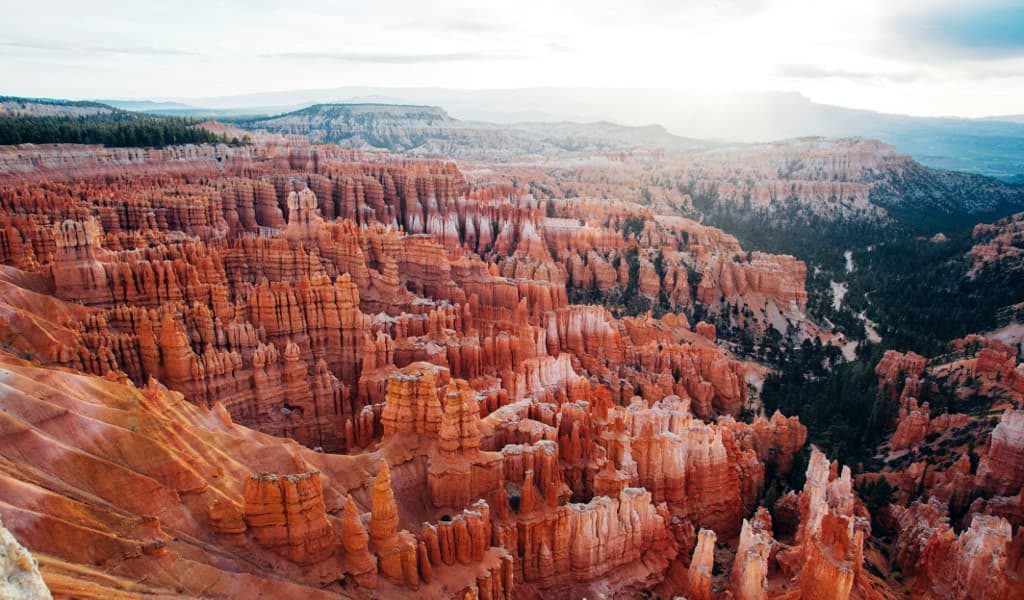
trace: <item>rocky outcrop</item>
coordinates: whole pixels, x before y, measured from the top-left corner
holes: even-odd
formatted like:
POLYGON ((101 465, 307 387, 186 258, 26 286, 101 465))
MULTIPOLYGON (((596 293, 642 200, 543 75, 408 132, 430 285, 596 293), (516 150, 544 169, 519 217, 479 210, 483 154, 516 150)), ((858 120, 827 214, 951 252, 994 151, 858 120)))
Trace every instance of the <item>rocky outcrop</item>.
POLYGON ((714 553, 716 537, 715 532, 703 529, 698 532, 697 544, 694 550, 687 573, 687 597, 696 600, 710 600, 712 596, 711 588, 714 553))
POLYGON ((994 223, 982 223, 975 226, 973 230, 973 237, 976 242, 969 251, 968 256, 973 261, 973 266, 970 272, 972 275, 989 265, 1000 263, 1015 269, 1019 267, 1021 254, 1020 241, 1024 235, 1024 213, 1017 213, 994 223))
POLYGON ((374 544, 378 560, 380 574, 392 583, 413 590, 418 590, 420 586, 420 574, 418 568, 418 545, 414 537, 406 530, 402 530, 374 544))
POLYGON ((800 582, 801 594, 803 598, 834 598, 841 599, 850 598, 855 578, 862 568, 864 539, 863 532, 853 532, 851 521, 827 514, 822 517, 820 529, 817 536, 808 543, 804 564, 801 571, 800 582))
POLYGON ((1020 491, 1024 485, 1024 411, 1008 410, 1003 414, 999 423, 992 432, 988 445, 981 454, 976 480, 977 487, 986 492, 997 495, 1014 495, 1020 491))
POLYGON ((763 482, 763 465, 759 465, 753 456, 746 457, 746 464, 756 465, 748 472, 728 430, 716 429, 706 426, 691 426, 689 432, 686 477, 686 507, 698 525, 712 530, 725 536, 732 536, 739 532, 743 508, 751 504, 763 482))
POLYGON ((369 589, 377 588, 377 560, 368 550, 369 535, 366 528, 360 520, 358 509, 350 494, 346 499, 342 523, 340 528, 341 544, 344 551, 347 564, 354 580, 359 586, 369 589))
POLYGON ((107 302, 107 274, 99 260, 102 253, 100 240, 101 232, 98 224, 92 220, 82 222, 67 220, 54 233, 57 252, 53 269, 56 296, 66 299, 74 299, 85 304, 95 304, 107 302))
POLYGON ((676 170, 696 195, 713 198, 719 206, 763 212, 771 214, 793 205, 810 214, 826 219, 849 218, 880 220, 885 218, 886 212, 871 201, 872 186, 868 181, 880 179, 880 173, 900 173, 913 163, 908 157, 899 155, 895 148, 874 140, 854 139, 836 140, 808 139, 747 147, 735 152, 712 156, 693 154, 680 160, 676 170))
POLYGON ((744 519, 732 569, 731 583, 734 596, 739 600, 764 600, 768 598, 767 583, 769 560, 772 554, 774 540, 772 539, 771 516, 762 506, 751 521, 744 519))
POLYGON ((896 451, 917 447, 925 438, 929 431, 930 423, 930 408, 927 402, 919 407, 915 398, 908 398, 901 403, 899 420, 890 442, 891 448, 896 451))
POLYGON ((376 544, 385 543, 393 538, 398 532, 398 511, 391 482, 390 469, 387 463, 382 461, 377 475, 374 481, 372 496, 372 510, 369 529, 371 540, 376 544))
POLYGON ((536 588, 570 589, 574 586, 602 579, 609 582, 620 593, 645 588, 660 579, 676 554, 675 543, 668 533, 666 518, 650 503, 650 494, 643 489, 627 488, 618 498, 596 497, 587 504, 568 504, 555 511, 536 511, 529 517, 522 520, 517 533, 519 558, 524 584, 536 588))
POLYGON ((777 410, 770 418, 756 417, 750 425, 733 421, 723 421, 733 432, 740 448, 754 451, 761 462, 772 466, 779 475, 788 473, 792 465, 794 456, 802 449, 807 439, 807 428, 795 417, 785 417, 777 410))
POLYGON ((501 455, 495 452, 480 452, 482 438, 479 408, 475 391, 463 380, 456 379, 449 384, 445 392, 445 407, 437 437, 438 441, 437 450, 429 459, 428 476, 429 497, 435 507, 451 507, 456 509, 467 506, 473 498, 485 497, 492 498, 496 486, 502 485, 504 463, 501 455))
POLYGON ((712 324, 700 320, 695 327, 695 331, 706 338, 710 341, 715 341, 716 337, 716 327, 712 324))
POLYGON ((804 488, 798 498, 799 523, 793 546, 779 551, 778 561, 784 572, 795 575, 801 598, 832 598, 843 599, 876 593, 864 570, 865 541, 870 533, 870 523, 862 509, 858 508, 849 467, 844 467, 837 478, 826 456, 816 449, 812 449, 804 488))
POLYGON ((432 436, 437 435, 440 430, 443 410, 438 394, 439 378, 443 381, 447 374, 437 367, 428 363, 413 363, 387 379, 387 394, 381 416, 381 423, 385 437, 394 433, 415 433, 432 436))
POLYGON ((319 472, 312 471, 295 475, 263 474, 249 478, 244 495, 244 517, 246 525, 260 545, 297 564, 308 565, 323 562, 335 552, 334 532, 327 521, 319 472))
POLYGON ((906 572, 916 574, 914 589, 917 594, 932 594, 938 597, 976 600, 1015 597, 1024 591, 1024 581, 1017 569, 1021 554, 1021 540, 1013 538, 1011 525, 1002 517, 974 515, 969 528, 957 535, 950 525, 945 508, 941 502, 932 499, 928 504, 916 503, 899 511, 898 517, 901 528, 897 541, 897 561, 906 572))
POLYGON ((806 268, 803 262, 789 256, 773 256, 761 253, 753 253, 749 261, 738 261, 733 257, 721 257, 710 264, 704 271, 697 289, 697 300, 711 306, 716 306, 722 302, 757 307, 763 306, 767 297, 775 304, 775 308, 785 314, 803 315, 806 311, 807 296, 805 290, 806 268))
MULTIPOLYGON (((969 529, 963 532, 958 539, 956 547, 955 592, 956 597, 977 598, 996 598, 1011 597, 1018 594, 1023 590, 1019 581, 1011 587, 1008 577, 1012 537, 1012 529, 1004 519, 976 514, 969 529)), ((1015 561, 1020 561, 1020 547, 1013 552, 1015 561)))
POLYGON ((362 458, 319 454, 234 424, 222 407, 200 408, 156 383, 140 390, 122 377, 101 378, 37 366, 0 353, 7 413, 20 425, 1 434, 0 455, 9 467, 2 476, 4 524, 41 560, 43 574, 55 596, 79 597, 86 591, 106 597, 128 592, 149 595, 300 595, 327 600, 335 592, 321 589, 321 575, 332 581, 343 575, 345 568, 335 562, 339 557, 326 506, 338 507, 346 484, 354 486, 351 475, 368 469, 362 458), (110 574, 101 579, 66 576, 65 564, 74 573, 84 565, 110 574), (251 476, 256 473, 300 471, 307 476, 251 476), (320 471, 320 487, 310 471, 320 471), (270 564, 274 577, 266 576, 270 564))
POLYGON ((928 359, 913 352, 903 353, 891 350, 887 350, 877 365, 875 371, 879 378, 879 387, 887 390, 895 397, 899 397, 903 391, 907 382, 917 381, 924 372, 928 359))

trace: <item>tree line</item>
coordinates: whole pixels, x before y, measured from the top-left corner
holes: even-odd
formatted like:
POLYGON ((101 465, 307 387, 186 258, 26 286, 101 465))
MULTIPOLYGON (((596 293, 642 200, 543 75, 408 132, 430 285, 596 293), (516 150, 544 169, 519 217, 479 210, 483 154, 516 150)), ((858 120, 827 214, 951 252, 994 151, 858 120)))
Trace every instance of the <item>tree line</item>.
POLYGON ((237 139, 229 139, 198 126, 198 121, 191 119, 118 112, 80 116, 34 116, 0 115, 0 145, 28 143, 41 144, 53 143, 96 144, 121 147, 162 147, 167 145, 201 143, 242 143, 237 139))

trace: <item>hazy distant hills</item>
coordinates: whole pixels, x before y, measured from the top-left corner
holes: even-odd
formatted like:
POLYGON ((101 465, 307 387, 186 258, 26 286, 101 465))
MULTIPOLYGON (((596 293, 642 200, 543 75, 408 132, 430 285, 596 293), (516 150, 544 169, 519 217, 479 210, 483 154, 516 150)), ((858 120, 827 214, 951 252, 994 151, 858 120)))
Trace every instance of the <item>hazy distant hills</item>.
POLYGON ((4 96, 0 96, 0 116, 33 117, 56 117, 60 118, 79 117, 99 115, 107 115, 117 112, 113 107, 98 102, 86 101, 72 101, 49 99, 39 99, 4 96))
POLYGON ((243 127, 275 133, 305 136, 313 141, 339 144, 362 149, 382 149, 399 152, 466 158, 510 158, 531 155, 553 156, 567 153, 602 152, 638 149, 661 149, 680 152, 713 147, 718 144, 674 136, 659 125, 632 127, 606 122, 584 123, 557 122, 551 123, 515 123, 503 124, 455 119, 440 107, 408 105, 357 103, 353 104, 320 104, 272 117, 235 121, 243 127))
POLYGON ((1010 181, 1024 181, 1024 115, 976 119, 911 117, 814 103, 800 94, 787 92, 699 93, 660 89, 570 88, 528 88, 497 90, 456 90, 440 88, 393 88, 345 87, 339 88, 274 92, 210 98, 171 99, 193 108, 142 109, 171 114, 194 114, 217 117, 247 114, 271 115, 301 109, 317 103, 364 102, 440 106, 455 119, 496 123, 606 121, 628 126, 662 125, 668 134, 689 138, 742 142, 759 142, 807 136, 864 137, 884 140, 928 166, 981 173, 1010 181))
POLYGON ((98 99, 97 102, 124 110, 148 112, 171 110, 194 110, 195 107, 179 102, 157 102, 145 100, 136 101, 134 100, 118 100, 98 99))
POLYGON ((970 223, 988 221, 1024 209, 1024 186, 1010 184, 992 177, 927 167, 915 161, 901 168, 883 171, 872 184, 871 202, 886 209, 891 215, 918 229, 953 231, 970 223))
POLYGON ((566 150, 579 150, 586 149, 588 145, 628 148, 635 147, 654 149, 658 148, 670 151, 680 152, 705 149, 725 145, 719 142, 687 138, 672 134, 660 125, 632 126, 625 126, 607 121, 583 123, 561 121, 557 122, 530 122, 514 123, 507 126, 522 135, 534 137, 543 142, 552 144, 566 150))

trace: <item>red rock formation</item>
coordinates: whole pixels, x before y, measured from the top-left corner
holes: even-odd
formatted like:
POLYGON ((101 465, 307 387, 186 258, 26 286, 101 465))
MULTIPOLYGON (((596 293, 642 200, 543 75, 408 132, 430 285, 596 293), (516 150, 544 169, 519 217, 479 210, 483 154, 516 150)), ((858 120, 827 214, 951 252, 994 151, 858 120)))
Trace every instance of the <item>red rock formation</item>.
POLYGON ((768 596, 766 589, 768 572, 768 561, 772 553, 773 544, 770 513, 763 507, 758 510, 754 519, 750 521, 744 520, 737 548, 735 561, 733 565, 731 579, 732 589, 737 600, 765 600, 768 596))
POLYGON ((833 479, 834 473, 828 460, 818 449, 813 449, 808 467, 806 483, 798 499, 799 525, 795 538, 795 545, 779 552, 778 562, 786 574, 795 573, 800 598, 845 598, 869 596, 876 593, 863 568, 865 539, 870 533, 870 525, 856 501, 849 467, 843 467, 841 474, 833 479))
POLYGON ((915 353, 911 352, 905 354, 894 351, 888 349, 874 370, 879 377, 879 386, 889 390, 893 397, 898 397, 903 390, 905 381, 920 378, 924 371, 927 363, 925 358, 915 353))
POLYGON ((319 472, 313 471, 295 475, 263 474, 249 478, 244 495, 244 519, 258 544, 298 564, 307 565, 319 563, 329 558, 335 551, 334 532, 327 521, 319 472))
POLYGON ((758 489, 763 481, 763 465, 757 473, 743 473, 738 462, 737 451, 728 430, 716 429, 705 426, 696 426, 689 429, 686 481, 686 501, 687 510, 701 527, 709 528, 727 537, 739 533, 742 509, 751 504, 757 493, 744 493, 740 486, 740 480, 758 489))
POLYGON ((975 226, 973 230, 973 236, 976 242, 967 255, 974 263, 971 271, 972 275, 986 266, 1001 261, 1005 264, 1018 265, 1021 252, 1018 242, 1024 233, 1024 214, 1018 213, 991 224, 982 223, 975 226))
MULTIPOLYGON (((875 522, 887 532, 898 533, 893 567, 913 576, 914 594, 963 598, 989 592, 1013 597, 1020 580, 1013 560, 1014 546, 995 541, 995 547, 1008 547, 1009 567, 996 560, 990 568, 992 580, 985 589, 960 589, 954 579, 957 569, 975 569, 959 565, 957 529, 968 529, 978 517, 1005 519, 1011 527, 1024 522, 1024 499, 1020 492, 1018 436, 1015 409, 1005 412, 1002 422, 949 411, 930 419, 929 402, 919 402, 918 398, 938 401, 952 409, 969 397, 972 402, 987 402, 991 411, 1002 410, 1019 402, 1016 349, 996 339, 973 335, 951 342, 951 352, 927 361, 917 355, 888 354, 879 365, 879 385, 900 403, 899 415, 891 440, 880 448, 881 466, 878 473, 864 473, 859 476, 865 494, 873 493, 872 483, 883 478, 894 488, 889 503, 876 514, 875 522), (936 392, 953 392, 952 402, 936 392)), ((1002 528, 993 523, 961 540, 986 540, 983 545, 991 545, 989 532, 1002 528)), ((868 559, 884 568, 883 560, 876 556, 868 559)))
POLYGON ((1012 538, 1012 528, 1003 518, 976 514, 969 527, 958 536, 950 526, 945 508, 940 501, 932 500, 927 504, 915 503, 906 509, 901 509, 898 518, 901 527, 897 543, 897 562, 906 572, 918 575, 914 581, 915 593, 959 599, 987 599, 1019 597, 1024 590, 1024 581, 1019 572, 1021 545, 1012 538))
POLYGON ((377 587, 377 563, 375 558, 368 550, 369 535, 365 527, 359 520, 358 510, 351 496, 347 496, 344 514, 340 530, 341 541, 348 567, 356 583, 362 587, 372 589, 377 587))
POLYGON ((99 260, 101 254, 100 241, 101 232, 97 223, 91 220, 83 222, 67 220, 54 233, 57 251, 53 268, 56 296, 66 299, 72 299, 88 305, 108 302, 108 285, 107 274, 99 260))
POLYGON ((321 589, 321 576, 335 581, 345 570, 335 562, 334 539, 325 508, 336 506, 353 473, 366 471, 363 458, 322 455, 234 424, 223 408, 206 409, 195 406, 155 383, 141 391, 122 378, 104 379, 41 367, 0 354, 5 390, 5 409, 20 425, 1 434, 0 454, 9 466, 2 477, 4 523, 40 558, 47 583, 58 596, 81 597, 88 589, 106 598, 125 593, 240 596, 251 594, 278 596, 301 594, 311 598, 330 598, 335 591, 321 589), (320 470, 323 487, 316 486, 316 475, 252 478, 252 472, 309 470, 320 470), (111 574, 99 579, 67 576, 63 564, 77 572, 83 565, 111 574), (314 563, 300 569, 292 560, 314 563), (273 567, 274 577, 267 577, 267 564, 273 567))
POLYGON ((808 543, 800 578, 801 598, 830 598, 845 599, 851 596, 855 578, 860 571, 863 560, 863 550, 864 536, 862 531, 853 531, 852 521, 826 513, 820 523, 820 529, 808 543))
POLYGON ((715 341, 716 337, 716 329, 714 325, 701 321, 696 324, 695 331, 711 341, 715 341))
MULTIPOLYGON (((442 408, 438 395, 438 374, 443 370, 427 363, 415 363, 406 367, 399 373, 387 378, 387 394, 381 420, 385 436, 395 433, 417 433, 427 435, 437 435, 441 427, 442 415, 442 408)), ((442 374, 440 379, 444 379, 446 374, 442 374)))
MULTIPOLYGON (((758 407, 747 386, 765 371, 717 347, 715 327, 701 322, 693 332, 683 315, 617 317, 608 309, 568 301, 635 288, 641 300, 691 310, 697 303, 731 321, 726 305, 747 305, 755 316, 733 324, 761 334, 769 320, 787 316, 807 333, 803 264, 787 257, 743 253, 734 237, 666 212, 689 201, 669 186, 647 186, 658 207, 641 206, 635 193, 616 201, 535 197, 523 185, 469 184, 455 164, 352 152, 268 135, 250 146, 123 150, 84 148, 0 150, 0 340, 50 365, 43 370, 0 355, 12 387, 30 390, 11 397, 12 426, 0 454, 11 467, 0 490, 0 514, 30 515, 11 526, 48 560, 93 567, 115 578, 96 585, 129 585, 155 596, 181 585, 185 595, 326 597, 330 595, 512 598, 514 584, 523 596, 571 596, 585 589, 630 596, 670 582, 695 545, 714 562, 712 535, 730 545, 761 494, 767 463, 783 473, 807 436, 799 422, 777 415, 747 424, 699 421, 758 407), (60 391, 37 393, 32 372, 60 391), (65 368, 107 377, 90 379, 65 368)), ((736 586, 751 590, 760 585, 759 546, 748 535, 736 586)), ((44 560, 44 574, 67 589, 84 576, 44 560)), ((708 567, 697 587, 707 594, 716 575, 708 567)))
POLYGON ((601 578, 609 582, 621 593, 631 589, 641 589, 659 579, 676 553, 674 541, 668 534, 666 520, 650 502, 650 494, 643 490, 631 488, 623 491, 619 498, 596 497, 587 505, 570 504, 553 511, 542 511, 521 522, 517 537, 523 580, 528 587, 564 589, 601 578))
POLYGON ((932 552, 928 547, 951 532, 946 505, 937 499, 931 499, 926 503, 915 502, 907 508, 897 507, 894 515, 899 527, 899 535, 895 546, 896 554, 894 563, 910 576, 920 569, 924 569, 928 566, 921 561, 932 552))
POLYGON ((369 527, 371 539, 376 543, 382 543, 393 537, 397 532, 398 519, 397 506, 391 485, 390 470, 387 463, 382 461, 373 486, 372 505, 373 509, 369 527))
POLYGON ((755 451, 759 460, 767 465, 774 465, 776 473, 781 475, 789 472, 795 455, 805 444, 807 437, 807 428, 795 417, 786 418, 777 410, 768 420, 757 416, 749 426, 739 422, 722 421, 733 431, 740 448, 755 451))
POLYGON ((687 573, 687 597, 696 600, 710 600, 712 596, 711 591, 713 559, 716 537, 715 532, 703 529, 698 532, 698 540, 687 573))
POLYGON ((784 314, 803 315, 806 311, 807 296, 805 291, 806 267, 802 262, 790 256, 773 256, 754 252, 749 262, 736 261, 733 257, 718 257, 704 272, 697 290, 697 299, 711 306, 718 306, 723 302, 761 308, 765 303, 765 296, 775 303, 775 309, 784 314))
POLYGON ((929 430, 930 420, 930 411, 927 401, 919 407, 915 398, 907 398, 901 405, 899 421, 890 443, 891 448, 896 451, 912 448, 920 444, 925 438, 929 430))
POLYGON ((309 242, 317 240, 319 236, 319 229, 322 222, 318 214, 318 207, 316 194, 311 190, 306 188, 296 192, 290 192, 287 199, 287 205, 289 210, 288 223, 283 235, 292 243, 302 241, 309 242))
MULTIPOLYGON (((512 597, 513 575, 513 563, 511 555, 497 548, 489 548, 491 535, 490 510, 486 502, 478 501, 469 509, 438 524, 424 523, 422 531, 423 540, 420 544, 420 559, 421 573, 432 573, 433 566, 456 565, 478 565, 486 569, 476 578, 477 588, 481 598, 503 599, 512 597)), ((423 578, 429 584, 428 577, 423 578)))
POLYGON ((870 185, 865 182, 867 173, 876 173, 889 169, 900 171, 911 163, 910 158, 898 154, 895 148, 876 141, 859 139, 843 140, 815 139, 753 146, 723 155, 691 154, 678 159, 675 172, 698 192, 714 191, 719 204, 775 211, 784 202, 796 202, 805 210, 828 219, 855 215, 872 219, 882 219, 884 212, 869 202, 870 185))
POLYGON ((415 590, 419 589, 420 581, 417 563, 418 545, 414 537, 406 530, 398 531, 399 518, 397 505, 392 487, 390 472, 387 462, 383 461, 373 485, 372 498, 372 509, 369 528, 370 537, 377 556, 380 574, 395 584, 415 590))
MULTIPOLYGON (((1009 569, 1008 552, 1012 537, 1012 529, 1004 519, 981 515, 976 515, 973 520, 969 529, 963 532, 957 541, 956 552, 957 557, 955 576, 956 582, 955 593, 957 597, 980 598, 996 598, 1013 597, 1021 593, 1024 589, 1019 583, 1011 587, 1007 579, 1009 569)), ((1020 548, 1017 547, 1015 560, 1020 561, 1020 548)))
POLYGON ((981 454, 981 458, 978 468, 976 482, 977 487, 986 492, 998 495, 1014 495, 1020 491, 1024 485, 1024 411, 1007 410, 992 433, 988 445, 981 454))
POLYGON ((459 455, 475 455, 479 449, 481 441, 479 406, 475 397, 475 393, 464 380, 455 380, 449 384, 445 394, 445 408, 438 434, 440 452, 443 457, 449 458, 459 455))

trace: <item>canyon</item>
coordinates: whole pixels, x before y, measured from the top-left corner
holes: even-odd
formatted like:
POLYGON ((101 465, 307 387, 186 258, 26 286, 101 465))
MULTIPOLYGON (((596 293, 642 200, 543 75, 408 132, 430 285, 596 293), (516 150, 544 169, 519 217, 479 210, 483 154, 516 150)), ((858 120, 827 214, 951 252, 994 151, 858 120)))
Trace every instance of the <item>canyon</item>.
MULTIPOLYGON (((754 344, 841 345, 846 340, 809 312, 808 266, 798 258, 755 250, 691 213, 698 195, 775 210, 792 201, 815 213, 885 221, 888 209, 873 202, 878 170, 916 170, 911 160, 874 141, 818 140, 695 155, 631 149, 591 151, 593 160, 577 164, 452 160, 309 142, 300 122, 274 133, 253 133, 247 143, 128 148, 57 144, 0 146, 0 384, 4 388, 0 432, 0 533, 13 585, 63 598, 544 598, 685 597, 693 599, 1024 598, 1024 411, 1024 372, 1015 343, 980 334, 957 340, 944 357, 889 351, 876 366, 877 392, 892 412, 891 432, 871 463, 842 465, 808 442, 809 430, 796 416, 765 412, 758 394, 772 366, 745 355, 727 338, 740 332, 754 344), (877 505, 871 492, 883 479, 893 492, 877 505)), ((1014 235, 978 228, 978 261, 1005 251, 1014 235)), ((416 137, 386 122, 376 133, 401 141, 416 137)), ((428 111, 420 119, 448 132, 456 124, 428 111)), ((474 131, 458 143, 498 144, 474 131)))

